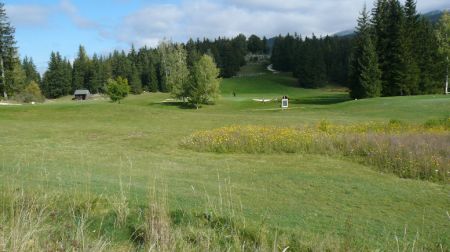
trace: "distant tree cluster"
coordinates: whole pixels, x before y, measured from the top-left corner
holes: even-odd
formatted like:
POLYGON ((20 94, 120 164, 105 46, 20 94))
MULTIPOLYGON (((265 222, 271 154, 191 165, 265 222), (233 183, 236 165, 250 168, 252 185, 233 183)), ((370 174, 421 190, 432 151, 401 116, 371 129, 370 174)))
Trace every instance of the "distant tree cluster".
POLYGON ((440 31, 447 29, 447 35, 449 27, 448 13, 444 13, 442 19, 435 28, 429 20, 417 13, 415 0, 407 0, 403 7, 398 0, 377 0, 370 16, 364 7, 358 22, 355 44, 350 63, 350 93, 353 98, 361 98, 383 96, 414 95, 418 94, 441 93, 443 88, 445 66, 447 53, 440 49, 449 45, 449 40, 440 42, 439 37, 444 37, 440 31))
POLYGON ((248 52, 255 54, 268 54, 269 52, 268 44, 267 39, 266 37, 263 37, 263 39, 255 35, 251 35, 248 39, 248 52))
POLYGON ((443 89, 444 78, 449 55, 449 14, 445 12, 438 24, 434 25, 427 19, 417 13, 415 0, 407 0, 403 6, 398 0, 377 0, 374 8, 370 14, 364 8, 358 20, 358 24, 355 36, 318 38, 314 36, 303 38, 297 35, 280 36, 275 39, 271 58, 274 68, 281 71, 293 72, 301 87, 314 88, 321 87, 328 82, 340 84, 350 88, 350 95, 354 98, 441 93, 443 89))
POLYGON ((211 56, 219 69, 219 76, 225 78, 234 76, 246 62, 244 57, 248 52, 257 53, 267 53, 268 51, 266 39, 261 40, 256 35, 252 35, 249 40, 242 34, 234 38, 219 38, 212 41, 208 39, 195 41, 191 39, 185 44, 176 44, 166 41, 161 42, 157 48, 150 48, 144 47, 137 50, 133 47, 128 53, 121 51, 115 51, 107 56, 99 56, 95 53, 92 58, 88 56, 84 47, 80 45, 77 57, 72 64, 66 59, 62 58, 58 52, 52 52, 48 68, 43 77, 41 87, 46 97, 53 98, 71 94, 74 90, 84 88, 89 90, 93 93, 106 93, 105 86, 108 80, 120 77, 126 78, 132 94, 139 94, 144 91, 157 92, 175 92, 177 97, 186 97, 179 85, 183 86, 178 80, 187 78, 188 73, 201 58, 205 54, 211 56), (167 66, 171 67, 170 72, 167 66))
POLYGON ((236 75, 242 66, 246 64, 245 57, 248 52, 248 42, 246 36, 241 34, 231 39, 225 38, 219 38, 212 41, 208 39, 200 40, 195 41, 191 39, 186 43, 186 48, 188 55, 188 64, 191 68, 194 62, 199 59, 200 55, 207 54, 214 58, 215 61, 220 70, 220 77, 228 78, 236 75))
POLYGON ((274 69, 281 71, 293 72, 293 75, 298 79, 300 87, 313 88, 323 87, 328 82, 344 84, 347 80, 348 66, 348 61, 352 46, 352 39, 348 37, 331 37, 327 36, 323 38, 318 38, 315 36, 302 38, 300 35, 289 35, 283 36, 279 36, 275 39, 272 51, 271 59, 274 69))

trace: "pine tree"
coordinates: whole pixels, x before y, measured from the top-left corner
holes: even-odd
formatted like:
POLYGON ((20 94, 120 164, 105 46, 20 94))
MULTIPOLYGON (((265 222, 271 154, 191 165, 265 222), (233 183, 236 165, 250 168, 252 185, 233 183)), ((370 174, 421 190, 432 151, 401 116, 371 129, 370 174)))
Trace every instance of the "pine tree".
POLYGON ((26 82, 29 83, 32 81, 33 81, 36 83, 40 83, 40 75, 36 69, 36 65, 34 63, 32 58, 26 57, 25 57, 22 62, 22 67, 25 72, 26 78, 26 82))
POLYGON ((117 77, 121 77, 126 78, 126 77, 131 75, 132 67, 132 65, 130 61, 124 51, 118 52, 120 51, 115 50, 110 58, 112 76, 115 80, 117 77))
POLYGON ((131 93, 136 94, 141 94, 143 90, 142 89, 142 82, 140 76, 140 74, 137 67, 133 64, 131 69, 132 69, 130 74, 127 79, 129 80, 129 84, 131 93))
POLYGON ((9 81, 11 81, 10 77, 8 81, 7 75, 12 76, 7 72, 11 72, 17 68, 17 64, 19 61, 17 53, 16 42, 14 36, 15 31, 14 27, 10 24, 9 19, 7 16, 5 8, 4 3, 0 3, 0 91, 4 93, 3 95, 6 100, 8 97, 8 93, 12 94, 12 90, 15 89, 9 81))
POLYGON ((57 52, 52 52, 51 55, 49 64, 48 69, 44 74, 42 82, 41 89, 45 96, 49 98, 57 98, 66 95, 70 93, 71 89, 72 77, 71 79, 72 68, 70 62, 66 59, 62 59, 61 55, 57 52))
POLYGON ((263 54, 269 54, 268 41, 266 37, 264 36, 262 40, 263 52, 263 54))
POLYGON ((91 64, 92 74, 89 82, 90 84, 90 89, 91 93, 101 93, 105 91, 105 86, 107 82, 112 76, 110 66, 108 61, 104 60, 104 58, 100 57, 98 57, 95 53, 94 55, 91 62, 91 64))
POLYGON ((152 92, 157 92, 158 90, 158 84, 157 69, 156 64, 152 63, 154 62, 152 60, 149 67, 149 91, 152 92))
POLYGON ((418 49, 417 39, 418 31, 418 20, 419 16, 417 13, 415 0, 406 0, 405 7, 405 19, 403 33, 404 31, 403 37, 405 42, 404 49, 405 50, 404 55, 405 79, 404 86, 402 90, 404 94, 419 94, 419 88, 420 70, 417 63, 417 54, 415 53, 418 49))
POLYGON ((379 96, 381 92, 381 80, 380 82, 381 73, 379 69, 376 51, 375 47, 372 41, 371 33, 368 16, 368 12, 366 10, 365 6, 358 20, 355 42, 355 47, 352 55, 350 80, 350 94, 352 98, 366 98, 379 96))
MULTIPOLYGON (((73 79, 72 84, 72 91, 79 89, 92 89, 91 87, 92 85, 88 82, 90 82, 92 73, 91 72, 91 67, 90 65, 91 63, 89 58, 84 47, 80 45, 77 57, 74 61, 73 66, 73 71, 72 75, 73 79)), ((95 90, 91 90, 89 91, 93 91, 95 90)))
POLYGON ((406 46, 404 38, 404 12, 398 0, 389 0, 388 3, 386 26, 385 34, 379 40, 383 41, 385 47, 382 52, 377 52, 382 55, 383 60, 381 65, 382 75, 382 94, 385 96, 390 96, 403 95, 407 87, 407 68, 405 68, 405 58, 406 46))
POLYGON ((437 93, 442 91, 441 78, 439 74, 439 68, 443 66, 438 62, 442 62, 441 58, 438 51, 438 42, 435 36, 435 31, 433 25, 425 17, 421 17, 419 20, 416 40, 417 46, 415 50, 415 54, 417 55, 417 60, 418 66, 420 70, 419 87, 419 92, 422 94, 437 93))
POLYGON ((301 48, 301 56, 302 54, 301 64, 297 64, 296 75, 298 78, 299 83, 301 87, 310 88, 317 88, 326 85, 326 68, 323 51, 320 40, 315 36, 313 35, 312 39, 306 38, 301 48))
POLYGON ((259 37, 255 35, 251 35, 248 40, 248 51, 254 54, 261 53, 262 53, 264 49, 263 42, 259 37))

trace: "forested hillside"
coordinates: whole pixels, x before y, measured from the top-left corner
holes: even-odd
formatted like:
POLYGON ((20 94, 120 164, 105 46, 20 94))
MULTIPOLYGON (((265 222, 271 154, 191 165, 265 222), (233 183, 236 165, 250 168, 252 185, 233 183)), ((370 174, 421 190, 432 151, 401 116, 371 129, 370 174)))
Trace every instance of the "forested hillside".
POLYGON ((413 95, 443 92, 446 73, 449 41, 448 37, 449 17, 448 13, 444 12, 439 22, 435 26, 428 18, 417 13, 415 1, 409 0, 403 5, 397 0, 378 0, 370 13, 364 8, 359 19, 355 36, 335 37, 303 37, 296 35, 280 36, 275 40, 272 55, 272 62, 277 70, 293 72, 301 87, 317 88, 331 82, 350 87, 352 98, 360 98, 381 96, 413 95))

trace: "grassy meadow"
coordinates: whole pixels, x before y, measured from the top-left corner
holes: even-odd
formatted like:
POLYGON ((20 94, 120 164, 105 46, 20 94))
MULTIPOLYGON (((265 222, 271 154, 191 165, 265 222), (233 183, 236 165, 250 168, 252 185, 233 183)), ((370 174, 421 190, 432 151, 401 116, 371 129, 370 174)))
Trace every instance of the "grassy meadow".
MULTIPOLYGON (((429 136, 414 138, 415 133, 420 134, 427 123, 437 130, 430 133, 440 148, 444 162, 448 161, 450 96, 437 95, 349 100, 346 90, 332 86, 317 90, 297 89, 295 80, 287 74, 272 74, 257 66, 252 66, 243 73, 261 72, 265 74, 222 80, 222 95, 215 105, 206 105, 198 110, 185 108, 170 100, 169 94, 151 93, 128 97, 119 105, 102 99, 76 103, 67 98, 36 105, 0 106, 0 185, 1 189, 0 251, 78 250, 83 251, 183 250, 282 251, 297 251, 350 250, 448 251, 450 247, 450 191, 448 174, 439 179, 400 178, 398 174, 380 169, 376 163, 364 162, 365 156, 347 155, 336 147, 324 151, 228 151, 224 153, 208 150, 199 151, 183 146, 183 142, 197 132, 210 131, 225 127, 296 128, 315 127, 323 122, 338 127, 350 127, 370 123, 384 125, 394 122, 418 128, 411 136, 422 144, 429 140, 429 136), (279 110, 279 98, 284 95, 290 96, 289 110, 279 110), (252 99, 274 99, 268 103, 257 102, 252 99)), ((442 172, 449 172, 448 165, 444 163, 442 172)))

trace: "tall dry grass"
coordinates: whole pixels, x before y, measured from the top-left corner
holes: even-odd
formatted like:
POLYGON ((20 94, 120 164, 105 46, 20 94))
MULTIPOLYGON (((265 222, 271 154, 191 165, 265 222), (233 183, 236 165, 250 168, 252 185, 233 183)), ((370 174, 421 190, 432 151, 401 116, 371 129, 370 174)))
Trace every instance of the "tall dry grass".
POLYGON ((90 235, 88 219, 91 209, 86 209, 80 212, 79 203, 83 205, 87 202, 75 202, 71 199, 63 195, 31 192, 25 192, 21 189, 11 190, 8 188, 2 188, 3 190, 0 196, 1 207, 0 230, 0 251, 28 252, 29 251, 104 251, 108 248, 109 242, 105 237, 94 237, 90 235))
MULTIPOLYGON (((240 211, 241 206, 231 203, 235 197, 225 180, 221 180, 219 187, 224 193, 217 199, 207 198, 204 210, 200 212, 183 209, 169 210, 167 193, 150 193, 145 205, 126 203, 129 212, 120 227, 117 221, 124 216, 118 216, 109 196, 80 193, 69 194, 65 193, 26 192, 22 190, 10 190, 5 187, 0 196, 1 209, 0 222, 0 251, 356 251, 369 250, 368 246, 352 225, 351 218, 342 230, 342 234, 310 234, 290 230, 280 230, 268 227, 263 219, 258 223, 249 225, 240 211)), ((386 230, 387 234, 382 235, 391 239, 380 245, 381 250, 426 251, 434 246, 433 240, 427 240, 427 236, 417 233, 413 238, 405 229, 405 233, 399 234, 386 230)), ((449 248, 443 244, 438 244, 443 251, 449 248)))

